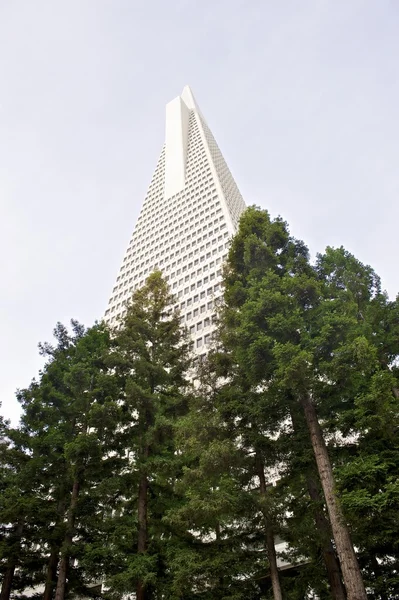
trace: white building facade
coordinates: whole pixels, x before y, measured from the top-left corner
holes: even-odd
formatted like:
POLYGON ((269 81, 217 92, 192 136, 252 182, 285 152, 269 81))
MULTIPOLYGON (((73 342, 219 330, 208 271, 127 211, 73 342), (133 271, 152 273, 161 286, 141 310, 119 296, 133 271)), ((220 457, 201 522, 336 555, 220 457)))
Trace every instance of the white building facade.
POLYGON ((162 271, 176 300, 174 308, 180 310, 182 325, 186 325, 193 339, 194 351, 200 355, 205 353, 212 337, 215 303, 221 294, 222 264, 227 255, 230 239, 237 229, 239 218, 245 207, 243 199, 208 126, 197 105, 190 89, 187 85, 181 95, 166 105, 166 131, 165 142, 109 301, 104 320, 115 328, 126 312, 126 304, 135 290, 143 285, 147 277, 155 270, 162 271))

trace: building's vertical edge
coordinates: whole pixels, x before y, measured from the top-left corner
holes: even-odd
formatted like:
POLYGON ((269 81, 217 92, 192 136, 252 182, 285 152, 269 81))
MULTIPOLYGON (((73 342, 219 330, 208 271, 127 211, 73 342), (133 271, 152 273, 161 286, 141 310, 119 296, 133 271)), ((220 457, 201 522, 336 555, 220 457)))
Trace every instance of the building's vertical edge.
POLYGON ((219 196, 222 201, 222 208, 228 228, 230 236, 234 235, 236 231, 236 228, 231 215, 229 209, 223 189, 220 180, 218 171, 213 159, 212 153, 208 141, 204 125, 204 121, 203 116, 201 119, 201 114, 197 109, 198 121, 198 125, 201 132, 201 135, 206 154, 209 162, 212 174, 219 196))
POLYGON ((186 85, 183 90, 181 96, 181 97, 189 109, 194 110, 199 110, 196 102, 191 89, 188 85, 186 85))
POLYGON ((188 137, 189 110, 181 97, 177 97, 166 105, 166 111, 165 146, 166 151, 165 158, 165 198, 169 198, 184 189, 185 183, 188 137))

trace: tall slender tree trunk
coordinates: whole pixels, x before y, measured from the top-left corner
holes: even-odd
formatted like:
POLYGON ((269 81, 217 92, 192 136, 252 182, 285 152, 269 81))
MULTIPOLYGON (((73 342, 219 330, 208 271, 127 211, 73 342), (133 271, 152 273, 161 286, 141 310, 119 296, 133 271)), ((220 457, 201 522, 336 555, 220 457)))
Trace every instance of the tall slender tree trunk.
POLYGON ((68 572, 70 549, 72 545, 75 525, 75 515, 79 494, 80 487, 79 480, 76 478, 73 484, 72 493, 70 504, 68 511, 67 528, 62 549, 55 596, 55 600, 64 600, 65 596, 67 576, 68 572))
MULTIPOLYGON (((263 511, 265 521, 267 554, 269 562, 270 574, 273 592, 273 596, 274 600, 283 600, 283 597, 281 588, 276 555, 273 530, 266 511, 263 511)), ((260 482, 260 492, 263 497, 266 497, 267 491, 266 482, 264 472, 264 465, 258 456, 257 459, 257 469, 260 482)))
POLYGON ((45 587, 43 595, 43 600, 52 600, 53 594, 54 589, 57 582, 57 569, 59 557, 59 547, 54 547, 51 551, 47 566, 45 587))
MULTIPOLYGON (((138 503, 138 537, 137 550, 139 554, 147 552, 148 538, 148 481, 146 473, 141 475, 139 484, 138 503)), ((146 590, 144 581, 140 580, 137 582, 136 593, 136 600, 146 600, 146 590)), ((148 450, 146 450, 146 454, 148 457, 148 450)))
MULTIPOLYGON (((46 578, 43 600, 52 600, 53 594, 57 581, 57 569, 60 551, 60 544, 57 543, 51 547, 51 551, 47 565, 46 578)), ((63 522, 64 516, 66 500, 62 489, 61 496, 62 496, 57 505, 58 525, 63 522)))
MULTIPOLYGON (((9 600, 12 589, 12 586, 16 567, 18 561, 16 552, 12 552, 12 555, 8 561, 2 584, 0 596, 0 600, 9 600)), ((23 530, 23 523, 18 523, 15 529, 13 536, 14 540, 13 544, 20 546, 23 530)))
POLYGON ((4 575, 0 596, 1 600, 9 600, 12 588, 12 585, 15 572, 16 565, 16 561, 13 559, 8 562, 5 574, 4 575))
MULTIPOLYGON (((331 541, 332 533, 330 524, 320 505, 323 501, 320 493, 318 484, 311 473, 307 473, 306 478, 306 483, 309 496, 313 503, 313 513, 315 524, 319 534, 321 554, 326 568, 331 593, 333 600, 346 600, 346 594, 342 579, 340 567, 335 550, 331 541)), ((293 427, 296 434, 300 433, 302 426, 307 426, 302 413, 291 410, 290 414, 293 427)), ((318 467, 312 459, 312 466, 318 467)))
POLYGON ((330 520, 333 535, 340 563, 348 600, 367 600, 367 597, 362 577, 350 536, 349 530, 345 522, 342 510, 334 489, 334 480, 331 463, 328 454, 327 449, 318 420, 314 404, 309 396, 302 396, 301 403, 309 431, 316 462, 330 520))
POLYGON ((314 503, 314 508, 313 508, 315 523, 320 536, 320 547, 325 565, 328 579, 333 600, 346 600, 346 594, 344 586, 342 582, 340 567, 331 539, 331 528, 328 520, 322 510, 318 505, 321 500, 318 487, 314 479, 309 474, 306 478, 309 496, 314 503))
MULTIPOLYGON (((221 540, 221 529, 220 524, 221 523, 217 522, 215 528, 215 535, 217 546, 217 552, 221 553, 223 552, 221 540)), ((222 595, 225 587, 226 579, 225 575, 223 571, 221 571, 219 577, 218 576, 219 592, 222 595)))

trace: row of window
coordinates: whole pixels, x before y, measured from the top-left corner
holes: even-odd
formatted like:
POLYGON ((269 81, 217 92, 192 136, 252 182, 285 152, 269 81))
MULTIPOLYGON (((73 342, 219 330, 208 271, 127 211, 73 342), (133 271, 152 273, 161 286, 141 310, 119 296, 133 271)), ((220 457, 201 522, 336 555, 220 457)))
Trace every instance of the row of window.
MULTIPOLYGON (((169 202, 170 208, 168 209, 163 209, 159 202, 156 207, 149 209, 144 206, 141 215, 139 216, 137 228, 140 230, 148 226, 148 223, 156 223, 161 218, 163 224, 167 223, 178 216, 183 214, 186 216, 199 212, 205 208, 205 212, 209 212, 209 206, 207 209, 204 195, 200 199, 193 197, 193 193, 187 194, 185 189, 181 192, 179 192, 178 196, 173 202, 169 202)), ((211 189, 211 194, 207 193, 207 196, 212 195, 212 190, 215 194, 216 190, 212 180, 210 181, 211 189)))
MULTIPOLYGON (((196 303, 208 297, 208 307, 212 296, 220 291, 220 282, 210 287, 205 290, 201 290, 198 294, 196 294, 191 298, 185 299, 185 304, 181 303, 181 307, 185 306, 189 307, 192 303, 196 303)), ((183 289, 179 290, 175 297, 179 299, 187 295, 190 291, 194 291, 196 284, 194 283, 191 288, 188 286, 183 289)), ((116 311, 121 308, 124 304, 128 297, 125 293, 125 299, 114 306, 110 306, 107 310, 105 314, 107 315, 116 311)), ((133 288, 130 289, 133 291, 133 288)))
MULTIPOLYGON (((184 310, 187 306, 187 308, 194 304, 198 303, 201 299, 199 293, 190 298, 186 300, 188 301, 184 301, 179 304, 175 305, 174 310, 184 310)), ((194 317, 207 311, 207 310, 211 310, 216 302, 216 298, 215 300, 210 300, 205 304, 201 305, 198 313, 198 309, 194 309, 194 317)))
MULTIPOLYGON (((194 227, 198 235, 202 229, 203 233, 208 228, 213 226, 216 228, 207 232, 204 239, 219 231, 219 229, 223 229, 225 227, 225 223, 222 222, 224 219, 223 215, 221 215, 213 220, 209 220, 207 224, 204 226, 205 221, 203 218, 200 223, 190 226, 190 231, 193 231, 194 227), (197 229, 200 224, 201 224, 203 228, 197 229), (220 224, 221 223, 220 227, 216 227, 220 224)), ((128 250, 128 252, 124 259, 123 263, 121 270, 122 270, 129 265, 131 261, 134 261, 134 252, 128 250)), ((134 235, 134 243, 139 243, 138 238, 134 235)), ((175 230, 170 230, 168 233, 173 234, 175 230)), ((136 265, 135 269, 139 268, 139 264, 135 263, 136 265)), ((170 234, 169 239, 173 238, 170 234)), ((161 236, 161 240, 162 238, 165 236, 161 236)), ((219 210, 221 211, 221 207, 219 210)))
MULTIPOLYGON (((131 286, 128 290, 125 287, 133 282, 133 276, 129 280, 125 279, 117 286, 113 290, 114 293, 119 290, 125 290, 121 293, 110 298, 109 304, 121 297, 122 293, 127 294, 127 292, 131 292, 139 286, 143 285, 144 279, 140 281, 138 285, 131 286)), ((207 253, 197 258, 192 262, 188 264, 188 268, 192 268, 193 263, 195 267, 200 262, 207 260, 212 256, 223 251, 223 249, 228 247, 229 243, 226 243, 225 246, 220 246, 207 253)), ((216 261, 212 261, 208 264, 213 266, 214 262, 219 265, 227 256, 226 254, 223 256, 216 257, 216 261)), ((186 271, 187 267, 186 265, 182 265, 182 272, 186 271)), ((193 257, 193 252, 188 255, 189 259, 193 257)), ((166 275, 165 279, 168 281, 170 276, 166 275)), ((181 265, 181 258, 176 262, 181 265)), ((148 272, 146 271, 142 274, 144 275, 148 272)), ((159 265, 155 265, 156 269, 159 265)), ((184 259, 187 260, 187 255, 184 259)), ((174 262, 173 265, 177 264, 174 262)))
POLYGON ((208 334, 207 334, 203 337, 197 338, 195 342, 195 348, 198 349, 204 346, 205 345, 206 346, 210 345, 210 344, 212 340, 212 334, 210 333, 208 334))
MULTIPOLYGON (((205 217, 201 220, 195 221, 195 215, 183 222, 176 214, 178 206, 174 206, 174 221, 169 223, 163 217, 162 213, 159 214, 162 224, 157 224, 154 219, 154 224, 149 229, 148 225, 135 231, 135 236, 136 242, 139 241, 144 244, 151 239, 155 239, 156 241, 164 237, 160 234, 169 235, 174 232, 176 233, 185 227, 197 227, 205 222, 205 217)), ((211 203, 217 199, 217 194, 215 190, 212 190, 198 197, 198 200, 204 201, 203 200, 207 199, 208 203, 211 203)), ((187 212, 181 209, 181 214, 187 212)), ((191 199, 195 202, 195 198, 191 199)), ((193 204, 192 208, 195 210, 193 204)))
MULTIPOLYGON (((205 273, 210 269, 214 268, 216 262, 216 265, 221 263, 221 257, 217 257, 216 261, 211 261, 211 262, 200 267, 195 271, 193 271, 189 274, 184 277, 184 281, 189 281, 190 277, 192 279, 205 273)), ((176 271, 171 273, 170 279, 173 279, 186 271, 199 264, 200 260, 198 257, 194 262, 190 262, 188 265, 184 265, 176 270, 176 271)), ((183 279, 179 280, 179 285, 183 283, 183 279)), ((221 273, 221 269, 215 274, 220 275, 221 273)))
POLYGON ((197 200, 211 190, 215 191, 215 185, 210 170, 203 177, 195 180, 193 178, 193 183, 188 183, 187 181, 185 188, 178 193, 173 199, 169 198, 165 199, 163 189, 162 192, 157 194, 156 203, 149 205, 144 201, 143 211, 145 212, 145 218, 143 213, 140 218, 140 226, 145 227, 152 219, 158 215, 160 210, 165 216, 166 223, 171 218, 176 216, 175 210, 181 203, 184 199, 184 194, 189 193, 191 198, 197 200))
MULTIPOLYGON (((198 265, 205 260, 205 257, 210 258, 210 253, 204 255, 185 265, 183 265, 166 278, 168 281, 177 277, 188 270, 198 265)), ((204 265, 191 273, 191 275, 186 275, 184 278, 185 283, 190 280, 190 276, 192 280, 196 275, 198 276, 204 273, 222 263, 222 257, 219 256, 214 260, 204 265)), ((127 283, 132 283, 132 278, 126 281, 113 289, 113 293, 117 292, 119 289, 123 289, 127 283)), ((110 299, 110 303, 118 298, 122 297, 123 292, 110 299)), ((172 264, 172 268, 176 268, 176 262, 178 265, 182 263, 182 259, 180 259, 172 264)), ((183 279, 179 279, 178 285, 183 284, 183 279)), ((221 268, 216 273, 217 276, 221 275, 221 268)), ((143 276, 146 272, 140 272, 139 276, 143 276)), ((174 282, 173 287, 177 288, 176 282, 174 282)), ((219 248, 223 251, 223 246, 219 248)), ((133 279, 137 279, 135 275, 133 279)), ((210 276, 212 280, 214 277, 210 276)))
MULTIPOLYGON (((213 286, 209 287, 206 291, 201 291, 200 295, 200 299, 206 298, 205 297, 205 295, 209 297, 213 295, 213 293, 215 293, 219 292, 220 288, 220 283, 218 283, 213 286)), ((185 296, 195 289, 196 285, 195 283, 190 286, 192 287, 188 286, 183 289, 178 291, 177 294, 177 298, 181 298, 185 296)))
MULTIPOLYGON (((190 325, 189 330, 190 334, 194 334, 196 330, 197 332, 201 330, 210 326, 211 324, 211 319, 212 318, 208 317, 201 321, 197 322, 196 325, 190 325)), ((192 318, 191 312, 186 315, 186 319, 185 320, 182 316, 181 321, 183 324, 185 321, 189 322, 192 318)))
MULTIPOLYGON (((127 253, 131 253, 131 258, 136 257, 135 260, 136 262, 143 261, 147 256, 149 261, 149 256, 155 245, 157 245, 157 249, 158 251, 167 243, 167 239, 163 242, 157 244, 158 240, 151 241, 145 246, 142 245, 133 250, 132 246, 136 244, 136 238, 134 233, 128 248, 127 253)), ((181 244, 185 242, 181 234, 174 235, 176 241, 172 248, 165 249, 163 252, 165 254, 172 249, 181 244)), ((212 202, 212 199, 208 199, 208 203, 211 203, 210 210, 221 205, 219 201, 212 202)), ((161 257, 159 251, 155 258, 161 257)), ((191 240, 191 234, 186 238, 191 240)), ((203 204, 204 207, 206 205, 206 201, 203 204)), ((181 251, 185 250, 183 247, 181 251)), ((165 234, 161 237, 164 238, 165 234)))
MULTIPOLYGON (((227 241, 224 245, 216 247, 211 250, 211 246, 216 244, 217 241, 222 241, 223 237, 227 239, 229 235, 226 231, 222 237, 221 235, 216 239, 209 241, 198 249, 196 248, 187 255, 185 255, 178 259, 175 263, 180 264, 193 257, 194 253, 204 253, 206 249, 208 252, 199 257, 199 261, 201 262, 223 251, 224 248, 228 248, 229 244, 227 241)), ((148 258, 148 267, 143 272, 143 276, 158 268, 166 271, 173 267, 173 263, 166 262, 165 266, 162 258, 159 262, 155 261, 155 264, 149 265, 152 261, 148 258)), ((127 284, 127 278, 131 273, 131 271, 126 271, 121 273, 117 278, 117 282, 120 281, 119 285, 114 287, 113 293, 127 284)), ((187 244, 185 248, 179 249, 169 254, 168 260, 171 261, 182 252, 192 247, 194 248, 197 242, 193 239, 190 244, 187 244)), ((138 277, 129 277, 128 284, 138 277)), ((175 246, 174 245, 169 249, 174 250, 175 246)))
MULTIPOLYGON (((215 277, 221 275, 221 269, 217 273, 213 272, 199 280, 196 280, 196 282, 191 284, 191 289, 195 289, 195 287, 199 288, 211 281, 215 279, 215 277)), ((172 290, 176 290, 179 287, 183 285, 183 283, 187 283, 190 279, 190 275, 186 275, 184 279, 182 278, 177 281, 173 282, 172 290)), ((198 277, 194 271, 191 275, 191 279, 198 277)))
MULTIPOLYGON (((205 198, 203 195, 200 202, 192 202, 187 206, 188 199, 181 199, 185 202, 177 202, 166 214, 163 212, 158 212, 149 216, 136 226, 135 233, 152 231, 158 224, 162 224, 162 229, 165 230, 172 225, 181 228, 192 223, 196 227, 204 222, 206 217, 207 221, 215 217, 215 213, 211 213, 208 219, 207 216, 212 208, 207 202, 204 202, 205 198), (194 220, 203 217, 199 222, 194 220)), ((216 212, 218 215, 221 211, 220 207, 216 212)), ((216 199, 215 190, 213 199, 216 199)))

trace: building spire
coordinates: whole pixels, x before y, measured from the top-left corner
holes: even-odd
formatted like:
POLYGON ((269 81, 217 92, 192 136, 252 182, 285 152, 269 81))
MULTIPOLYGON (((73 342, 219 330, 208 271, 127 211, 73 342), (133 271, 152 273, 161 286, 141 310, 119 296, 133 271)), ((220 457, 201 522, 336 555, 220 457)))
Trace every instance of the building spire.
POLYGON ((181 96, 181 97, 187 106, 190 110, 194 109, 198 110, 198 106, 196 102, 191 89, 189 85, 186 85, 183 89, 181 96))
POLYGON ((135 290, 143 286, 148 275, 156 269, 161 269, 176 299, 176 305, 181 311, 181 322, 187 325, 194 343, 194 351, 200 354, 207 352, 214 327, 214 304, 221 295, 221 265, 228 252, 229 240, 236 230, 245 204, 212 134, 200 111, 189 86, 185 86, 181 94, 167 104, 165 145, 162 150, 140 214, 115 283, 105 315, 105 321, 112 326, 119 326, 126 311, 126 306, 135 290))

